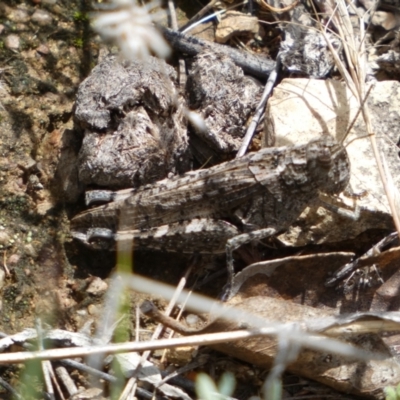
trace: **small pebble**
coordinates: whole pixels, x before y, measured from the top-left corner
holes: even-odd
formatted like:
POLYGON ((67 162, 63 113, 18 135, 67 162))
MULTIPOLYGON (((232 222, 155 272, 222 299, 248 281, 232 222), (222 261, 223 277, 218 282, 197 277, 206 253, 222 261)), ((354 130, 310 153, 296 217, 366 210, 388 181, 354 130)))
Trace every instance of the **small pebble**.
POLYGON ((32 244, 29 243, 24 246, 25 253, 29 256, 34 258, 37 257, 37 253, 32 244))
POLYGON ((79 309, 81 310, 77 310, 76 312, 78 316, 87 316, 87 311, 84 309, 79 309))
POLYGON ((96 305, 92 304, 91 303, 88 307, 88 311, 89 315, 95 316, 99 315, 101 310, 99 310, 99 309, 96 305))
POLYGON ((86 291, 90 294, 97 295, 104 293, 107 290, 108 286, 106 282, 101 279, 97 277, 95 277, 89 285, 86 291))
POLYGON ((9 242, 11 238, 8 234, 7 232, 2 230, 1 232, 0 230, 0 245, 4 246, 9 244, 9 242))
POLYGON ((20 41, 19 36, 18 36, 14 34, 9 34, 5 39, 4 43, 6 48, 10 49, 11 50, 18 50, 20 45, 20 41))
POLYGON ((400 18, 394 14, 390 12, 380 11, 376 11, 373 15, 371 20, 372 24, 383 27, 386 30, 390 30, 394 29, 398 27, 400 23, 400 18))
POLYGON ((21 256, 17 254, 13 254, 8 257, 8 261, 7 261, 9 265, 13 265, 17 264, 20 259, 21 256))
POLYGON ((197 346, 185 346, 183 347, 176 348, 170 349, 168 349, 167 353, 167 357, 168 361, 174 364, 181 365, 185 365, 189 363, 197 353, 197 346))
POLYGON ((201 321, 201 320, 197 315, 193 314, 188 314, 185 319, 186 323, 190 326, 194 326, 200 323, 201 321))
POLYGON ((50 52, 49 48, 46 45, 42 44, 41 45, 37 47, 36 51, 40 54, 44 55, 48 55, 50 52))
POLYGON ((31 17, 31 20, 42 26, 50 25, 53 21, 53 18, 51 14, 44 10, 38 9, 37 9, 31 17))
POLYGON ((8 19, 14 22, 21 23, 23 23, 29 21, 29 14, 27 10, 19 8, 18 8, 11 10, 11 12, 7 15, 8 19))

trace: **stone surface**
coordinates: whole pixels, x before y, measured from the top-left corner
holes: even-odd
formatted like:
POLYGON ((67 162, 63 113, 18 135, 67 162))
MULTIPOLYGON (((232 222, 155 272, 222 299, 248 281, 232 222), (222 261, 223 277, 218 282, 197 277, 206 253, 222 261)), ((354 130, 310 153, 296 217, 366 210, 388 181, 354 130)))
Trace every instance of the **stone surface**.
POLYGON ((77 95, 75 115, 76 127, 82 129, 84 134, 83 142, 79 154, 79 179, 82 184, 102 186, 110 188, 122 188, 135 187, 165 178, 169 173, 178 173, 187 168, 188 162, 188 143, 184 113, 184 104, 175 87, 175 71, 163 61, 151 57, 147 63, 140 62, 124 63, 119 62, 116 56, 109 56, 93 69, 89 77, 81 83, 77 95))
POLYGON ((251 117, 262 94, 262 86, 259 82, 244 75, 243 70, 235 65, 231 59, 223 55, 210 52, 203 52, 196 57, 189 71, 186 89, 188 93, 188 102, 190 109, 196 111, 203 119, 208 129, 196 131, 196 136, 205 144, 196 143, 193 147, 194 154, 200 159, 200 163, 205 162, 209 165, 221 160, 218 156, 210 160, 213 155, 212 151, 216 154, 229 154, 238 150, 246 131, 246 120, 251 117), (204 150, 204 154, 198 155, 199 149, 204 150))
POLYGON ((255 35, 259 33, 259 27, 258 18, 254 16, 250 16, 236 11, 228 11, 223 17, 219 23, 216 30, 215 37, 217 42, 222 43, 226 43, 230 39, 235 36, 244 35, 255 35))
POLYGON ((29 21, 29 15, 28 10, 24 8, 24 5, 20 5, 22 6, 15 8, 17 9, 10 9, 8 13, 7 14, 7 18, 11 21, 19 23, 21 23, 29 21))
MULTIPOLYGON (((264 144, 273 142, 275 137, 275 145, 283 145, 308 142, 312 137, 329 133, 340 141, 359 110, 356 100, 341 82, 329 80, 286 79, 274 90, 274 94, 268 104, 264 137, 264 144)), ((388 204, 378 172, 375 159, 372 153, 370 141, 366 135, 366 128, 360 114, 345 142, 351 164, 351 190, 357 198, 341 195, 343 202, 353 209, 357 205, 360 209, 360 215, 357 222, 320 207, 316 210, 308 210, 285 238, 297 244, 318 243, 328 240, 342 240, 353 237, 366 230, 375 228, 392 229, 392 220, 388 204)), ((397 144, 400 137, 400 83, 393 81, 378 82, 371 91, 368 101, 371 117, 379 148, 386 159, 397 187, 400 185, 398 148, 397 144)))
POLYGON ((386 30, 391 30, 397 28, 400 24, 400 16, 391 12, 380 11, 376 11, 372 16, 371 20, 372 24, 383 27, 386 30))
POLYGON ((9 34, 5 39, 4 43, 6 48, 10 49, 11 50, 18 50, 20 46, 20 41, 19 36, 14 34, 9 34))
POLYGON ((53 22, 53 18, 51 14, 46 11, 41 9, 37 9, 31 17, 31 20, 42 26, 45 26, 50 24, 53 22))

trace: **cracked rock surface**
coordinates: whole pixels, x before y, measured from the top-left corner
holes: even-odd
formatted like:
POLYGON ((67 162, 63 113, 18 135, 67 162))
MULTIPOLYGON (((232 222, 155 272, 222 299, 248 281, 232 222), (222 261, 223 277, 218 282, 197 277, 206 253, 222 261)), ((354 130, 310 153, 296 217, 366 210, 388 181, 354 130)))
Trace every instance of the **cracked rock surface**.
MULTIPOLYGON (((205 52, 196 57, 190 69, 186 88, 188 93, 188 100, 189 108, 202 116, 207 127, 207 131, 197 131, 195 135, 204 143, 200 148, 208 147, 216 153, 228 154, 237 151, 241 144, 247 128, 246 122, 253 114, 263 90, 262 85, 256 80, 244 75, 243 70, 235 65, 231 59, 223 55, 209 52, 205 52)), ((208 158, 204 156, 204 162, 208 158)))
POLYGON ((93 185, 114 188, 135 187, 165 178, 170 173, 179 173, 186 169, 188 161, 188 142, 186 132, 186 123, 183 111, 184 104, 175 87, 175 71, 163 61, 153 58, 145 63, 137 61, 129 63, 121 63, 116 56, 108 56, 94 68, 90 76, 80 86, 77 95, 75 117, 76 125, 84 131, 83 143, 78 156, 79 180, 87 186, 93 185))

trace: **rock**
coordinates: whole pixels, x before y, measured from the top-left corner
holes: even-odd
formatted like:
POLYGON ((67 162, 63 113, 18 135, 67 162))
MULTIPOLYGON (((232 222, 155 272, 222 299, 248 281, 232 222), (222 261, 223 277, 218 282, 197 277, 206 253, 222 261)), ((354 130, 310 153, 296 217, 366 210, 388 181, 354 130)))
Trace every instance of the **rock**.
POLYGON ((102 309, 97 306, 93 304, 90 304, 87 308, 89 315, 98 317, 101 316, 102 309))
POLYGON ((201 319, 195 314, 188 314, 185 319, 187 325, 191 327, 198 325, 202 323, 201 319))
POLYGON ((175 71, 164 62, 152 57, 147 63, 137 61, 123 63, 119 62, 116 56, 109 56, 94 68, 90 76, 80 84, 77 96, 75 116, 76 126, 83 130, 84 136, 79 156, 79 181, 86 185, 95 185, 117 189, 133 187, 163 179, 170 173, 179 173, 188 169, 188 142, 183 99, 179 97, 175 83, 175 71))
POLYGON ((37 204, 36 211, 39 215, 43 216, 45 215, 56 205, 54 199, 51 198, 51 194, 47 191, 43 191, 42 193, 41 191, 42 196, 37 196, 37 204))
POLYGON ((8 261, 7 261, 9 265, 16 265, 19 261, 21 257, 20 255, 15 253, 16 254, 13 254, 8 257, 8 261))
POLYGON ((169 363, 177 365, 182 366, 189 364, 193 359, 196 355, 198 351, 198 347, 196 346, 182 346, 178 348, 173 348, 167 349, 166 354, 166 359, 167 359, 169 363))
POLYGON ((37 252, 31 243, 27 243, 29 244, 24 245, 24 249, 26 254, 29 256, 33 258, 36 258, 38 254, 37 253, 37 252))
POLYGON ((258 34, 260 26, 259 27, 258 18, 254 16, 250 16, 236 11, 228 11, 223 17, 217 27, 215 37, 216 41, 220 43, 226 43, 230 39, 235 36, 244 35, 249 35, 253 36, 258 34))
MULTIPOLYGON (((334 59, 324 37, 321 33, 314 29, 297 25, 289 25, 285 31, 285 39, 282 44, 281 61, 284 68, 290 73, 295 73, 309 76, 313 78, 322 78, 328 75, 335 65, 334 59)), ((326 36, 335 50, 339 53, 342 45, 339 39, 327 31, 326 36)))
POLYGON ((14 9, 10 9, 10 13, 7 13, 7 19, 14 22, 19 23, 24 23, 29 21, 29 15, 28 10, 26 10, 22 5, 19 7, 14 9))
POLYGON ((10 49, 15 51, 19 49, 20 45, 20 40, 19 36, 14 34, 9 34, 5 39, 4 43, 6 48, 10 49))
POLYGON ((380 26, 384 28, 385 30, 389 30, 396 29, 400 24, 400 16, 396 14, 390 12, 380 11, 376 11, 372 16, 371 21, 373 25, 380 26))
POLYGON ((36 48, 36 51, 40 54, 44 55, 48 55, 50 52, 49 48, 47 48, 49 47, 43 44, 42 44, 36 48))
POLYGON ((220 154, 226 155, 238 150, 246 131, 246 122, 252 115, 261 97, 263 89, 259 82, 244 75, 243 70, 235 65, 231 59, 224 55, 210 52, 205 52, 195 57, 189 72, 186 88, 188 95, 188 101, 190 109, 197 112, 203 119, 207 129, 194 132, 200 143, 194 142, 193 151, 200 164, 207 162, 208 167, 221 160, 220 154))
POLYGON ((106 282, 101 279, 97 277, 94 277, 92 281, 90 283, 86 291, 87 291, 87 293, 95 295, 99 295, 105 293, 108 288, 108 286, 106 282))
MULTIPOLYGON (((268 143, 275 141, 276 146, 307 142, 317 135, 329 133, 339 140, 342 139, 358 110, 357 102, 343 83, 331 80, 286 79, 274 89, 274 94, 269 101, 266 113, 266 122, 263 142, 268 143)), ((296 227, 280 238, 296 244, 317 243, 353 238, 368 229, 393 229, 392 218, 372 151, 370 141, 366 136, 365 127, 361 116, 359 116, 345 142, 351 163, 351 190, 357 197, 353 198, 342 194, 341 198, 348 207, 353 208, 357 205, 360 210, 360 217, 355 221, 323 208, 305 210, 296 227)), ((385 156, 397 188, 400 188, 399 161, 397 144, 400 136, 400 83, 395 81, 377 82, 369 95, 368 103, 375 133, 380 150, 385 156)))
POLYGON ((31 17, 31 20, 41 26, 44 26, 52 24, 53 20, 53 18, 51 14, 46 11, 41 9, 37 9, 31 17))
MULTIPOLYGON (((283 69, 292 74, 297 74, 314 78, 322 78, 328 75, 334 67, 334 59, 324 36, 321 32, 314 18, 310 13, 312 11, 306 2, 298 2, 295 7, 287 13, 291 23, 287 23, 286 16, 278 25, 283 33, 284 40, 281 44, 280 49, 280 56, 283 69)), ((315 3, 319 9, 320 18, 328 24, 335 7, 328 1, 324 1, 316 0, 315 3)), ((341 42, 337 36, 327 31, 326 36, 333 47, 336 51, 340 52, 342 47, 341 42)), ((294 2, 276 2, 276 6, 281 3, 287 6, 294 2)))
POLYGON ((0 230, 0 248, 3 248, 9 246, 10 244, 11 237, 10 236, 6 231, 2 230, 0 230))

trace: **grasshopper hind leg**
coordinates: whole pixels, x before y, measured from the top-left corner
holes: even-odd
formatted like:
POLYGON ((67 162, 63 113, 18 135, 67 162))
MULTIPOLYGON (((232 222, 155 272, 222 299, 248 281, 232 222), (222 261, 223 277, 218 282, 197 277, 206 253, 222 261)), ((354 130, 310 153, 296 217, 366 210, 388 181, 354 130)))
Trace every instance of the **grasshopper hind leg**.
POLYGON ((233 257, 233 251, 237 249, 241 246, 247 243, 257 240, 261 240, 274 235, 278 232, 275 228, 265 228, 257 230, 251 232, 238 235, 228 240, 226 244, 227 270, 228 268, 228 281, 223 291, 221 299, 223 301, 229 300, 232 295, 231 290, 232 292, 234 278, 235 274, 234 272, 233 257))

